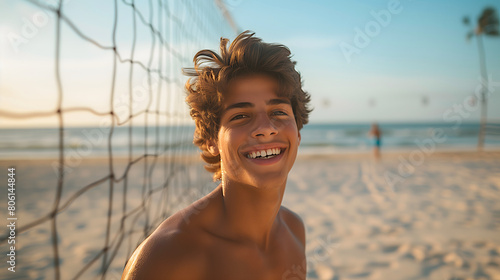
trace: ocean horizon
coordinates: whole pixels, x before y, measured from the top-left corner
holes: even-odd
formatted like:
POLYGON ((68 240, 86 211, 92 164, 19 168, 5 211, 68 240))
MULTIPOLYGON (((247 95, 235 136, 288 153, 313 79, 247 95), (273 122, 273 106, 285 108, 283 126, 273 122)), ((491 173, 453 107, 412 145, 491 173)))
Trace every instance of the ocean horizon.
MULTIPOLYGON (((76 153, 83 157, 99 157, 108 156, 110 149, 114 156, 126 156, 130 153, 134 156, 145 154, 169 153, 181 150, 187 153, 195 153, 199 150, 192 144, 194 125, 183 125, 179 126, 136 126, 130 127, 126 126, 114 127, 110 138, 111 129, 107 127, 64 127, 63 146, 65 153, 76 153)), ((386 151, 397 150, 410 150, 425 145, 431 145, 437 151, 460 150, 475 150, 477 146, 480 123, 464 123, 460 124, 439 122, 418 122, 394 123, 378 122, 382 134, 381 149, 386 151)), ((300 153, 352 153, 369 151, 373 146, 373 140, 369 134, 371 123, 313 123, 305 125, 301 131, 301 138, 300 153)), ((5 159, 29 159, 58 157, 59 151, 59 128, 8 128, 0 130, 0 158, 5 159)), ((485 141, 485 148, 500 149, 500 135, 487 135, 485 141)))

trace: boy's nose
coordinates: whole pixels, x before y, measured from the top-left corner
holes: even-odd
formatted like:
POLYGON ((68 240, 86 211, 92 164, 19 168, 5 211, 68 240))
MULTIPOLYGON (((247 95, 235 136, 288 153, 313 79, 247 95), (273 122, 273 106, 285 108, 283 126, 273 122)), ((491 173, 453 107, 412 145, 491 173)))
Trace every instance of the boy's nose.
POLYGON ((278 134, 278 131, 275 125, 273 124, 271 119, 266 115, 259 117, 256 123, 256 126, 252 134, 253 137, 265 137, 272 136, 278 134))

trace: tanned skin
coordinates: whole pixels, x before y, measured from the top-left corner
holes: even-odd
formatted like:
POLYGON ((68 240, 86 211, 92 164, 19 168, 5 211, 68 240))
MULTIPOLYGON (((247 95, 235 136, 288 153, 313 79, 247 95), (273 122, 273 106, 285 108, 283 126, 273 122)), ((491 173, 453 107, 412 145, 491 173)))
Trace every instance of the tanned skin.
POLYGON ((209 194, 166 220, 137 248, 129 260, 122 275, 122 280, 141 279, 216 279, 221 280, 254 279, 306 279, 305 240, 304 226, 299 216, 281 205, 288 174, 294 163, 300 139, 290 101, 277 95, 278 83, 272 78, 262 75, 238 77, 230 83, 229 93, 225 96, 217 141, 210 144, 209 150, 213 155, 221 154, 222 183, 209 194), (275 155, 267 159, 251 158, 253 152, 271 149, 275 155))

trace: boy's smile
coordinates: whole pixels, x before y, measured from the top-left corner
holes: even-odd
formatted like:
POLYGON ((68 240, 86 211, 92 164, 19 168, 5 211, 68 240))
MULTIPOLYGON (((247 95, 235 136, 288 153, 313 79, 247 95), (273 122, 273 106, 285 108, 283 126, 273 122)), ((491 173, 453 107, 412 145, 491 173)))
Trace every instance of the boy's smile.
POLYGON ((271 165, 278 162, 283 156, 285 154, 286 148, 281 148, 275 145, 271 145, 267 147, 269 148, 261 147, 257 148, 256 151, 251 151, 253 152, 246 153, 246 157, 255 164, 262 165, 271 165))
POLYGON ((223 111, 220 122, 221 126, 218 135, 217 147, 221 157, 222 174, 232 181, 237 181, 247 184, 258 186, 285 182, 288 174, 295 160, 300 139, 300 134, 297 128, 293 110, 288 98, 277 96, 278 82, 273 78, 262 75, 253 75, 237 78, 231 82, 228 92, 224 97, 223 106, 223 111))

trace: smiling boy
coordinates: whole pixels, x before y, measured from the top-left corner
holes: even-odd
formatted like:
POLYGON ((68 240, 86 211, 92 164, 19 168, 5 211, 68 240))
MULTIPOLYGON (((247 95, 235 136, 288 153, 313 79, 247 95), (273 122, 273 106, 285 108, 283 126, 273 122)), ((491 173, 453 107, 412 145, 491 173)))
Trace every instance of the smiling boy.
POLYGON ((136 250, 126 265, 121 279, 306 279, 305 240, 304 226, 299 216, 281 205, 288 174, 294 163, 301 137, 299 130, 308 122, 310 96, 302 90, 300 74, 295 70, 295 64, 290 58, 290 51, 283 45, 265 43, 249 32, 243 32, 227 47, 228 39, 221 39, 220 54, 209 50, 203 50, 194 55, 195 68, 186 73, 193 77, 186 85, 188 93, 186 100, 196 125, 194 143, 200 147, 207 170, 214 173, 214 180, 222 181, 212 192, 164 221, 136 250))

